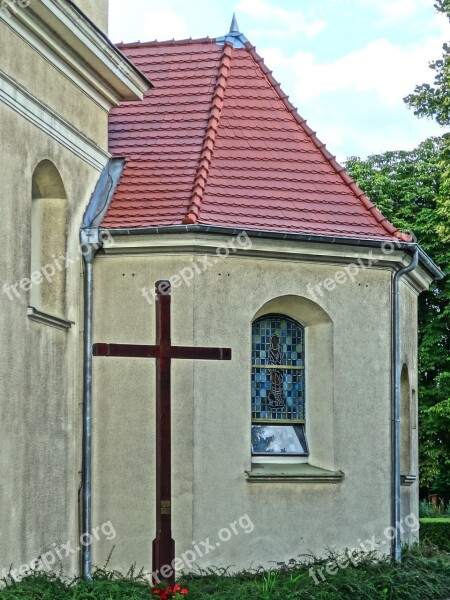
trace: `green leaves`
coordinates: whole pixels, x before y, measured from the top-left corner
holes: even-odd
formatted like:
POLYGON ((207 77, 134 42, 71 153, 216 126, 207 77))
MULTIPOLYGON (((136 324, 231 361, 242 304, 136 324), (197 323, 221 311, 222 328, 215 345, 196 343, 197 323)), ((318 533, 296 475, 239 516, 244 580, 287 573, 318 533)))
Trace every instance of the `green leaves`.
MULTIPOLYGON (((439 125, 450 125, 450 48, 449 44, 444 44, 442 57, 430 63, 430 68, 435 72, 434 85, 425 84, 417 85, 413 93, 403 98, 410 108, 414 109, 414 114, 420 117, 426 117, 435 119, 439 125)), ((435 4, 436 10, 445 15, 450 19, 450 4, 448 0, 438 0, 435 4)))

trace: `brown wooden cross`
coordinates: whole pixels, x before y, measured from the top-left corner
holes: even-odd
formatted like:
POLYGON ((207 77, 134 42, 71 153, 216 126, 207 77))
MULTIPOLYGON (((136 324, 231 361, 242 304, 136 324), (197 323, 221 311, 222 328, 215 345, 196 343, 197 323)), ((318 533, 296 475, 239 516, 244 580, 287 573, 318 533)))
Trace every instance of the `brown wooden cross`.
MULTIPOLYGON (((169 571, 175 556, 175 543, 172 538, 171 523, 171 359, 231 360, 231 349, 225 348, 171 346, 171 287, 169 281, 157 281, 156 286, 156 345, 138 345, 97 343, 93 345, 93 356, 103 356, 156 358, 156 534, 152 548, 152 565, 153 573, 161 572, 161 567, 166 567, 165 572, 169 571)), ((173 584, 175 575, 172 568, 172 575, 162 577, 173 584)))

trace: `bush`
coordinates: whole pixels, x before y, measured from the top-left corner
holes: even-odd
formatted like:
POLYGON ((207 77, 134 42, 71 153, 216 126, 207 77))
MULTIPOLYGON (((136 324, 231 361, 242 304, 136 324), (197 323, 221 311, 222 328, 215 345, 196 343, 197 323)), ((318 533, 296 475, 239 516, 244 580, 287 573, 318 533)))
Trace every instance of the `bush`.
POLYGON ((436 546, 441 550, 446 552, 450 552, 450 518, 420 518, 420 535, 421 541, 430 543, 436 546))
POLYGON ((430 501, 424 500, 419 503, 419 518, 437 518, 446 517, 450 518, 450 504, 446 507, 444 503, 440 502, 438 506, 433 505, 430 501))

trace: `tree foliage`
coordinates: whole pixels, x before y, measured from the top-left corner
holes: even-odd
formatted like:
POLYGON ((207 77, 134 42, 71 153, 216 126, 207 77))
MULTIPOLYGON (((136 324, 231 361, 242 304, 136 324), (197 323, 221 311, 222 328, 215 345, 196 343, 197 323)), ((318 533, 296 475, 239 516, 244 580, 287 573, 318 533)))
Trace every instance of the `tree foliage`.
MULTIPOLYGON (((413 93, 409 95, 405 98, 405 102, 414 110, 414 114, 420 117, 430 117, 434 119, 441 125, 450 125, 450 44, 444 44, 442 57, 429 63, 430 67, 435 73, 434 85, 426 84, 417 85, 413 93)), ((437 11, 445 15, 450 19, 450 0, 437 0, 434 6, 437 11)))
MULTIPOLYGON (((444 43, 441 58, 431 61, 429 66, 434 72, 435 76, 433 85, 425 83, 416 86, 414 92, 404 98, 407 105, 414 110, 414 114, 419 117, 426 117, 434 119, 437 123, 443 126, 450 126, 450 43, 444 43)), ((442 151, 440 165, 442 172, 442 178, 441 187, 436 206, 437 213, 441 220, 437 230, 444 239, 450 241, 450 141, 447 137, 442 151)), ((444 14, 450 21, 450 0, 436 0, 434 6, 438 13, 444 14)))
MULTIPOLYGON (((346 165, 349 172, 380 210, 400 229, 412 229, 422 247, 446 273, 450 273, 450 242, 445 236, 441 228, 442 218, 437 209, 437 203, 442 194, 443 176, 441 165, 447 150, 449 140, 445 137, 427 139, 413 151, 399 151, 370 156, 365 161, 353 156, 346 165)), ((419 297, 419 398, 421 482, 423 486, 450 488, 450 279, 445 278, 419 297)))

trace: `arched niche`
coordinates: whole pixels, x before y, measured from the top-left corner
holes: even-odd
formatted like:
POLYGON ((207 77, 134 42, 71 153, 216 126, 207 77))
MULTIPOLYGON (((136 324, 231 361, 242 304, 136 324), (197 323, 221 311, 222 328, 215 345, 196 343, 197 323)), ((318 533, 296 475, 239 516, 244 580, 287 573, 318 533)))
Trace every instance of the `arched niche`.
POLYGON ((411 393, 409 373, 407 365, 404 364, 401 371, 400 392, 400 434, 401 438, 400 442, 401 446, 401 475, 407 475, 411 473, 411 393))
POLYGON ((295 320, 304 327, 305 337, 305 387, 306 393, 305 412, 306 432, 309 448, 309 463, 322 468, 334 470, 335 466, 334 451, 334 366, 333 343, 333 325, 332 320, 326 311, 317 303, 306 297, 294 295, 286 295, 271 299, 258 309, 253 317, 252 323, 265 315, 274 314, 282 314, 295 320))
POLYGON ((65 311, 65 297, 66 273, 64 257, 66 253, 68 213, 67 196, 62 179, 56 166, 49 160, 43 160, 36 167, 32 175, 31 204, 31 270, 30 277, 32 284, 30 292, 30 305, 42 311, 62 316, 65 311))

